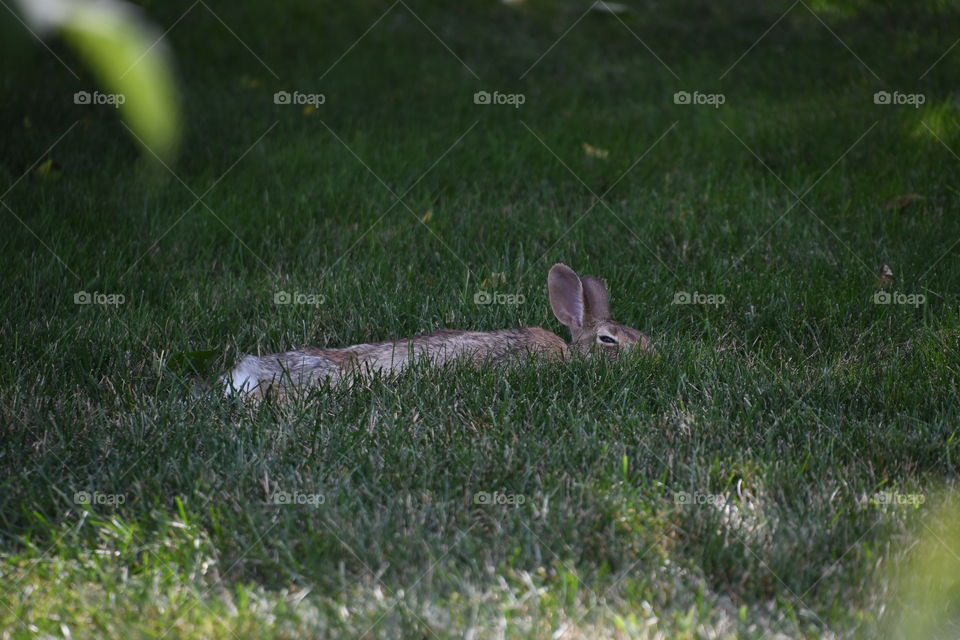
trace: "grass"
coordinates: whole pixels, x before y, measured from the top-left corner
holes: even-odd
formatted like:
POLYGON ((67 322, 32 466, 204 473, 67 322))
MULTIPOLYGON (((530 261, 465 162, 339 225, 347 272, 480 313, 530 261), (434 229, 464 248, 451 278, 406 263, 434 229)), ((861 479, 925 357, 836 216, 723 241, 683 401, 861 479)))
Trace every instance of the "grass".
MULTIPOLYGON (((960 328, 956 170, 959 162, 953 52, 958 13, 953 5, 831 2, 790 3, 636 3, 630 16, 583 15, 584 3, 398 3, 351 49, 389 3, 197 4, 166 38, 178 61, 187 125, 181 158, 170 172, 143 160, 112 109, 73 105, 72 92, 97 86, 81 67, 79 83, 12 18, 4 24, 4 89, 3 215, 0 391, 0 625, 5 637, 745 637, 879 637, 890 634, 921 588, 955 598, 956 555, 948 535, 928 536, 955 513, 960 328), (322 390, 289 404, 246 406, 219 397, 211 384, 244 353, 373 341, 449 327, 476 330, 536 324, 560 333, 546 301, 545 272, 556 260, 608 280, 615 318, 654 336, 658 357, 532 364, 508 370, 424 369, 355 389, 322 390), (874 304, 879 265, 892 266, 895 293, 926 296, 922 305, 874 304), (272 101, 278 90, 326 95, 314 113, 272 101), (475 305, 472 297, 484 288, 526 296, 521 305, 475 305), (880 90, 924 94, 920 108, 873 104, 880 90), (475 105, 479 90, 524 94, 522 107, 475 105), (720 108, 674 104, 676 91, 724 94, 720 108), (917 550, 932 554, 947 576, 909 576, 917 550), (73 304, 77 291, 124 295, 118 306, 73 304), (323 296, 319 305, 275 305, 279 291, 323 296), (724 296, 722 305, 671 304, 683 292, 724 296), (56 162, 53 172, 35 171, 37 159, 56 162), (278 491, 304 503, 275 504, 278 491), (921 195, 901 208, 899 195, 921 195)), ((148 4, 147 12, 162 30, 174 24, 191 3, 148 4)))

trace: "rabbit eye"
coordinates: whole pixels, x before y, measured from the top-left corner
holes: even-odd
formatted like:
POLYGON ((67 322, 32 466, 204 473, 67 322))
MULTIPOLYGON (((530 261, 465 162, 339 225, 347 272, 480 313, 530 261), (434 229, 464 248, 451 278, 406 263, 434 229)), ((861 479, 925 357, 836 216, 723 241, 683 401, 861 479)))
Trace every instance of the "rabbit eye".
POLYGON ((599 340, 604 343, 611 344, 616 344, 617 340, 614 338, 610 336, 606 335, 601 335, 600 337, 599 335, 599 340))

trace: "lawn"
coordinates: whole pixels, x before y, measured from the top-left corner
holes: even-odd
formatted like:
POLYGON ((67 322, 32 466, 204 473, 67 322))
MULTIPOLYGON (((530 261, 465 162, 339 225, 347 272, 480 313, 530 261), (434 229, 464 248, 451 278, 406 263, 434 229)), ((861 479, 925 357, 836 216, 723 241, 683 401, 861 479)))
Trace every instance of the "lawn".
POLYGON ((178 161, 163 166, 140 150, 110 105, 75 105, 73 93, 99 87, 89 70, 57 39, 42 46, 8 13, 2 22, 2 200, 0 417, 0 637, 221 638, 702 638, 957 637, 960 563, 957 490, 960 356, 959 99, 956 92, 960 7, 948 2, 662 2, 631 0, 629 14, 589 10, 589 2, 203 2, 142 2, 176 61, 185 125, 178 161), (534 362, 503 370, 455 365, 307 393, 289 402, 246 403, 222 397, 215 383, 243 354, 384 340, 447 327, 474 330, 540 325, 568 338, 546 302, 546 272, 557 261, 608 282, 614 318, 651 334, 658 352, 609 361, 534 362))

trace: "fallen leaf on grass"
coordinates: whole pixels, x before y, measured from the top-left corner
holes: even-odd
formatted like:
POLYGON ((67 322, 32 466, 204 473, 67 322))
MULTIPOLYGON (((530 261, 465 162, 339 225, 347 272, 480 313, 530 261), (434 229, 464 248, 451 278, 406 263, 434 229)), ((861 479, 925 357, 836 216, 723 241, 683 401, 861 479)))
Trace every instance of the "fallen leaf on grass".
POLYGON ((60 177, 62 172, 62 167, 51 158, 49 158, 38 165, 33 171, 34 176, 43 179, 56 179, 60 177))
POLYGON ((506 282, 506 277, 504 272, 492 272, 489 277, 485 278, 480 284, 480 288, 484 290, 495 289, 497 286, 506 282))
POLYGON ((602 159, 606 159, 609 155, 609 151, 601 148, 595 147, 583 141, 582 145, 584 152, 588 157, 592 157, 602 159))
POLYGON ((901 195, 896 197, 889 202, 887 206, 891 209, 902 210, 914 202, 925 200, 925 196, 913 193, 901 195))

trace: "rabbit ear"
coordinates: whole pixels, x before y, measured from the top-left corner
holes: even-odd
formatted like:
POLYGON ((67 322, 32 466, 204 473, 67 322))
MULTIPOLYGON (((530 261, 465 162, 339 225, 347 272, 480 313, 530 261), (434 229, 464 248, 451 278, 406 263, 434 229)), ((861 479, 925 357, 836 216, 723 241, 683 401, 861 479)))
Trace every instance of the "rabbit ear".
POLYGON ((575 272, 563 264, 555 264, 550 270, 548 276, 548 288, 551 307, 557 319, 572 330, 579 330, 584 326, 585 314, 583 287, 579 278, 575 272))
POLYGON ((591 275, 585 275, 581 280, 583 289, 587 315, 592 322, 610 320, 609 301, 609 296, 605 284, 597 278, 591 275))

